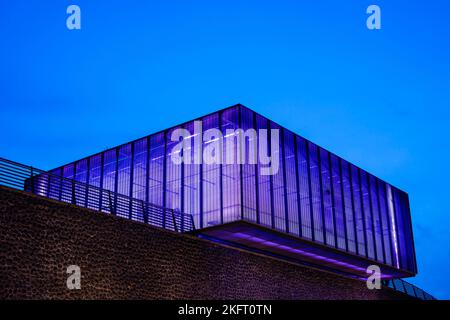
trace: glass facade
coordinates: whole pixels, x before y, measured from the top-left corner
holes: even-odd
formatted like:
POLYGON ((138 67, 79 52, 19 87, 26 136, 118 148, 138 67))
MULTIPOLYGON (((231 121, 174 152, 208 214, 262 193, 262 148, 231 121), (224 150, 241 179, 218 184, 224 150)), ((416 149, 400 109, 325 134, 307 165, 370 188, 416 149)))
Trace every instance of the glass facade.
POLYGON ((241 105, 237 105, 181 125, 117 147, 50 171, 60 175, 177 211, 193 215, 196 228, 200 229, 240 220, 244 220, 340 251, 415 274, 416 266, 408 196, 407 194, 322 148, 241 105), (278 158, 276 172, 272 164, 270 175, 261 173, 269 166, 261 159, 270 154, 272 162, 278 158), (174 131, 180 129, 187 133, 181 139, 174 142, 171 138, 174 131), (173 155, 192 159, 180 164, 173 161, 173 155), (196 132, 197 121, 201 121, 201 133, 196 132), (182 149, 176 149, 181 140, 184 145, 182 149))

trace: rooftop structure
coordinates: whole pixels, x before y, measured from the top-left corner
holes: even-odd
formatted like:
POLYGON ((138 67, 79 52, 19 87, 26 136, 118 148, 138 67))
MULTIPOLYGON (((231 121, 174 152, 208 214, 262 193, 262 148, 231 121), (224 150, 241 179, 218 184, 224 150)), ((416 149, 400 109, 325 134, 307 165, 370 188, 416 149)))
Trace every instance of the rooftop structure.
MULTIPOLYGON (((367 277, 366 266, 378 264, 385 279, 413 276, 417 273, 408 194, 397 188, 242 105, 236 105, 208 115, 53 169, 50 173, 108 191, 187 215, 191 215, 195 229, 194 233, 202 237, 270 255, 295 262, 314 266, 356 277, 367 277)), ((145 221, 145 205, 133 215, 132 219, 145 221)), ((171 217, 165 217, 156 222, 163 228, 171 217)), ((60 188, 49 180, 47 189, 60 188)), ((98 201, 93 207, 102 207, 101 193, 98 201)), ((117 206, 117 196, 114 197, 112 206, 117 206)))

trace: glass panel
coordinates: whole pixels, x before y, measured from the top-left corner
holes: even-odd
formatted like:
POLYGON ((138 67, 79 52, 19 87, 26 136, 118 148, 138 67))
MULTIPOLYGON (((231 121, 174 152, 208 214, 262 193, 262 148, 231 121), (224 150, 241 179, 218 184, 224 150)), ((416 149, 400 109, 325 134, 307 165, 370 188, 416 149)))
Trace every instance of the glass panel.
POLYGON ((380 214, 382 225, 382 234, 384 246, 386 261, 387 264, 394 266, 394 263, 392 259, 392 247, 390 231, 390 222, 388 214, 387 202, 386 197, 386 187, 383 181, 377 179, 379 204, 380 214))
POLYGON ((71 181, 74 177, 74 164, 70 164, 63 167, 63 177, 69 179, 71 180, 68 180, 63 180, 61 192, 61 196, 60 200, 62 201, 71 203, 72 201, 72 196, 73 192, 72 188, 74 188, 75 184, 71 181))
MULTIPOLYGON (((272 227, 271 190, 270 175, 261 175, 261 168, 263 167, 258 160, 258 170, 257 168, 258 179, 259 187, 258 185, 259 195, 260 223, 265 226, 270 228, 272 227)), ((267 129, 267 120, 259 115, 256 115, 257 132, 261 129, 267 129)), ((258 154, 262 153, 260 146, 261 141, 259 141, 258 148, 258 154)))
POLYGON ((404 191, 398 190, 399 194, 402 213, 403 223, 404 221, 403 227, 404 225, 405 239, 406 255, 408 263, 408 270, 416 272, 416 265, 414 248, 413 243, 413 239, 411 221, 411 216, 409 206, 409 201, 408 196, 404 191))
POLYGON ((109 190, 111 191, 115 191, 116 168, 116 149, 112 149, 114 150, 109 150, 104 153, 103 177, 103 189, 109 190))
POLYGON ((86 198, 87 192, 86 185, 88 176, 87 163, 87 159, 83 159, 83 160, 78 161, 75 166, 75 180, 82 183, 76 185, 75 196, 76 194, 76 204, 81 206, 85 206, 86 204, 86 198))
POLYGON ((183 212, 193 215, 196 227, 198 227, 200 211, 200 165, 194 162, 194 159, 200 159, 201 153, 201 145, 195 146, 194 142, 202 137, 194 135, 194 122, 190 122, 183 127, 192 134, 187 138, 185 138, 185 146, 187 154, 191 159, 190 163, 184 163, 184 203, 183 212))
MULTIPOLYGON (((286 218, 285 197, 284 174, 283 170, 284 164, 284 160, 281 154, 281 142, 279 137, 277 145, 271 145, 270 156, 274 159, 278 158, 279 162, 278 171, 272 173, 272 181, 273 203, 274 215, 275 229, 285 232, 286 230, 286 218)), ((278 136, 280 137, 282 133, 280 127, 276 124, 270 121, 270 130, 278 130, 278 136)), ((273 140, 269 136, 268 139, 273 140)))
POLYGON ((75 180, 83 183, 87 183, 87 159, 85 159, 78 161, 76 164, 76 169, 75 180))
POLYGON ((292 132, 284 129, 284 159, 286 171, 286 180, 287 202, 288 208, 287 206, 289 232, 299 236, 299 213, 298 209, 299 207, 299 203, 297 197, 297 171, 295 159, 295 152, 294 141, 295 137, 292 132))
POLYGON ((362 190, 363 208, 363 213, 365 218, 366 240, 367 241, 368 257, 372 259, 376 258, 375 254, 373 229, 372 212, 369 190, 368 189, 368 177, 366 172, 360 169, 360 178, 362 190))
POLYGON ((344 160, 341 160, 342 179, 343 189, 343 196, 345 212, 345 219, 347 228, 347 232, 348 250, 353 253, 357 253, 356 234, 356 227, 354 219, 353 205, 352 184, 350 168, 350 164, 344 160))
POLYGON ((344 210, 344 202, 342 196, 342 186, 340 176, 340 171, 339 158, 335 155, 331 153, 331 161, 332 165, 331 167, 333 191, 334 195, 335 219, 336 223, 337 241, 337 248, 345 250, 346 248, 346 243, 345 238, 346 230, 344 210))
MULTIPOLYGON (((223 222, 228 222, 237 220, 241 218, 240 196, 241 198, 240 190, 241 184, 240 169, 241 165, 237 163, 238 158, 243 162, 247 163, 243 157, 246 157, 247 153, 244 154, 244 150, 238 150, 238 140, 243 138, 236 135, 236 131, 239 127, 238 123, 239 119, 238 108, 233 108, 223 111, 221 118, 221 131, 224 136, 224 142, 222 146, 222 159, 231 159, 234 161, 223 161, 222 168, 222 176, 223 218, 223 222), (230 150, 227 150, 227 145, 229 146, 230 150)), ((245 169, 246 176, 242 178, 248 183, 249 178, 248 173, 252 178, 250 170, 255 166, 247 165, 242 165, 245 169)), ((248 209, 243 209, 248 213, 249 213, 248 209)))
POLYGON ((147 156, 148 152, 147 147, 147 139, 145 138, 134 142, 133 149, 132 174, 132 198, 138 200, 132 200, 132 210, 133 214, 132 218, 139 221, 144 222, 144 213, 146 209, 144 202, 146 199, 146 186, 147 160, 147 156))
POLYGON ((160 206, 164 206, 163 199, 163 183, 164 161, 165 156, 164 155, 165 149, 164 142, 165 144, 164 133, 158 133, 150 137, 150 157, 149 161, 148 194, 148 202, 160 206))
POLYGON ((213 129, 218 129, 218 113, 203 118, 203 157, 203 179, 202 183, 203 193, 203 227, 215 225, 221 222, 221 208, 220 203, 221 199, 220 188, 220 165, 213 161, 208 164, 205 158, 205 154, 220 161, 220 152, 222 141, 221 134, 217 131, 213 130, 208 132, 211 134, 208 138, 206 131, 213 129))
POLYGON ((299 183, 299 193, 301 209, 302 237, 309 239, 312 239, 312 214, 310 200, 309 178, 308 173, 308 161, 306 145, 308 143, 303 139, 297 136, 296 138, 297 146, 298 165, 299 183))
POLYGON ((257 132, 255 129, 256 124, 254 124, 254 113, 250 110, 246 108, 241 108, 242 129, 248 133, 245 139, 245 150, 246 160, 242 166, 243 170, 243 202, 244 218, 257 223, 257 212, 258 202, 256 190, 256 183, 257 175, 256 177, 257 161, 257 149, 258 145, 257 132), (253 155, 253 161, 249 161, 253 155))
POLYGON ((167 138, 166 161, 166 191, 165 189, 166 202, 165 204, 166 208, 174 209, 177 212, 181 212, 181 177, 182 165, 175 162, 172 157, 173 152, 179 152, 173 149, 180 141, 171 141, 172 132, 178 128, 174 128, 167 132, 167 138))
POLYGON ((397 227, 397 223, 395 215, 394 202, 392 189, 390 185, 386 183, 386 188, 388 208, 388 214, 390 223, 391 233, 391 237, 393 253, 394 265, 398 268, 400 268, 399 253, 398 236, 397 227))
MULTIPOLYGON (((101 161, 102 155, 95 155, 90 157, 89 162, 89 184, 96 187, 101 188, 101 182, 102 168, 101 161)), ((88 188, 88 194, 89 194, 87 206, 92 209, 97 210, 99 209, 100 197, 100 190, 93 188, 88 188)))
POLYGON ((131 163, 131 143, 123 146, 119 147, 118 170, 118 183, 117 192, 126 196, 130 196, 130 185, 131 163))
MULTIPOLYGON (((160 206, 164 206, 163 180, 164 170, 165 148, 165 140, 164 133, 163 132, 150 136, 150 145, 149 166, 148 181, 147 185, 148 191, 148 202, 155 205, 160 206)), ((150 212, 149 215, 149 220, 155 225, 162 224, 162 219, 158 216, 158 212, 154 213, 150 212)))
POLYGON ((312 192, 313 214, 314 231, 315 237, 315 241, 323 243, 324 241, 324 229, 322 221, 322 203, 321 199, 320 176, 318 158, 318 148, 314 143, 308 142, 309 149, 310 167, 311 182, 312 192))
POLYGON ((356 223, 356 232, 358 244, 358 254, 366 257, 365 240, 365 234, 363 216, 362 210, 363 210, 361 201, 360 186, 359 179, 358 168, 352 165, 350 166, 353 192, 353 200, 356 223))
POLYGON ((322 178, 322 187, 323 205, 325 225, 325 229, 326 243, 331 246, 335 246, 334 229, 334 219, 332 191, 331 180, 330 168, 329 164, 328 153, 325 149, 319 148, 320 156, 320 160, 321 166, 320 166, 322 178))
POLYGON ((133 173, 133 178, 132 197, 138 199, 142 200, 146 200, 146 183, 147 161, 147 138, 139 140, 134 143, 134 150, 133 173))
POLYGON ((370 196, 372 204, 372 209, 374 226, 375 234, 375 244, 377 260, 381 262, 385 263, 383 248, 382 224, 379 211, 377 189, 376 181, 375 176, 369 175, 370 179, 369 184, 370 192, 370 196))
POLYGON ((400 196, 400 191, 392 186, 391 189, 393 194, 394 208, 396 219, 398 233, 397 234, 398 238, 399 250, 400 261, 400 265, 402 269, 408 269, 407 244, 407 236, 406 234, 407 226, 405 223, 403 216, 403 209, 400 196))

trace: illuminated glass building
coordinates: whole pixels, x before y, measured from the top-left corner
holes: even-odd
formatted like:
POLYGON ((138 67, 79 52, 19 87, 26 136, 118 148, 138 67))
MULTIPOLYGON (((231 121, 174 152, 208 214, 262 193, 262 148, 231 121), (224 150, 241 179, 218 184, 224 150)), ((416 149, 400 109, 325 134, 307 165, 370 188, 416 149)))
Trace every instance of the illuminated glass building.
MULTIPOLYGON (((285 259, 359 277, 366 276, 366 266, 374 264, 379 265, 385 278, 412 276, 417 273, 408 194, 266 118, 241 105, 236 105, 197 119, 202 122, 203 132, 215 128, 224 133, 221 146, 220 158, 225 159, 230 150, 226 148, 227 141, 235 141, 238 134, 225 134, 227 129, 279 129, 278 148, 273 148, 270 133, 267 139, 270 154, 279 153, 279 169, 275 175, 261 175, 262 164, 248 161, 229 163, 175 163, 172 158, 177 141, 171 141, 172 131, 182 128, 194 133, 194 120, 54 169, 51 173, 148 202, 166 208, 192 215, 196 229, 195 233, 202 237, 285 259)), ((186 149, 193 158, 201 156, 212 140, 195 145, 196 133, 184 138, 186 149)), ((245 149, 236 148, 234 158, 251 155, 251 137, 244 142, 245 149)), ((259 144, 257 154, 261 152, 259 144)))

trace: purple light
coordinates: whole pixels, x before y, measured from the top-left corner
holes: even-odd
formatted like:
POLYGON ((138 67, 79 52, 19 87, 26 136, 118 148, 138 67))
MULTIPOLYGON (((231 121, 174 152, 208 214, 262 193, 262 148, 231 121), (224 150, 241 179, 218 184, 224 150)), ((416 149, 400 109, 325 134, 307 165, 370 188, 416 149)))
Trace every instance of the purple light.
POLYGON ((341 261, 314 253, 309 252, 283 244, 270 241, 241 232, 237 232, 232 234, 232 239, 237 240, 241 239, 250 240, 256 243, 262 244, 267 247, 289 252, 298 254, 300 258, 301 257, 308 257, 314 260, 324 261, 330 264, 337 266, 342 266, 346 268, 361 272, 365 272, 365 268, 357 266, 356 265, 341 261))

